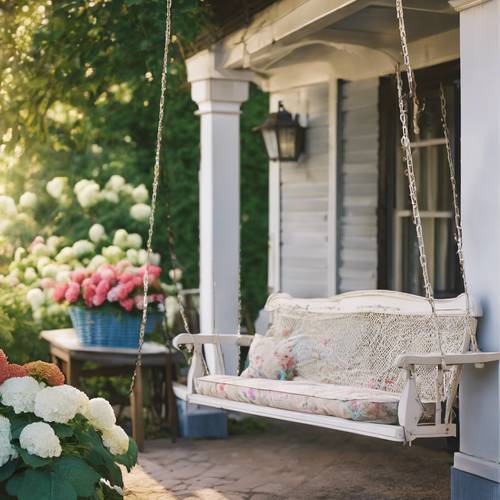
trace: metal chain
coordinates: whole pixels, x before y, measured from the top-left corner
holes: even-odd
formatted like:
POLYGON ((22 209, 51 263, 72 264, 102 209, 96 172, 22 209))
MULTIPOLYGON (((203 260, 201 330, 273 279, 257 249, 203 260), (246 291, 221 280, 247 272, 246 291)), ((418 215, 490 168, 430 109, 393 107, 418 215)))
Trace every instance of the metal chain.
MULTIPOLYGON (((455 240, 457 247, 457 251, 466 300, 466 315, 469 322, 471 317, 470 310, 470 297, 465 268, 465 260, 463 246, 463 231, 461 223, 461 213, 460 211, 455 169, 448 125, 447 122, 447 110, 445 93, 443 84, 440 84, 440 96, 441 118, 443 133, 445 141, 449 171, 450 182, 452 193, 454 212, 455 240)), ((470 334, 472 350, 479 351, 475 332, 470 334)))
POLYGON ((410 62, 405 25, 403 5, 402 0, 396 0, 396 11, 397 15, 403 60, 408 82, 409 94, 412 99, 413 105, 412 113, 413 123, 413 129, 415 134, 419 134, 418 116, 420 109, 420 105, 416 90, 416 82, 410 62))
POLYGON ((148 312, 149 268, 152 251, 152 245, 158 189, 160 174, 160 163, 165 106, 165 101, 167 85, 167 76, 168 58, 171 35, 171 16, 172 0, 167 0, 166 11, 164 50, 161 77, 161 88, 156 139, 156 144, 154 168, 151 202, 151 210, 149 218, 149 224, 146 251, 147 249, 145 271, 143 277, 143 286, 144 290, 143 299, 143 306, 140 330, 139 345, 135 367, 130 386, 130 392, 132 392, 137 378, 137 374, 142 364, 142 350, 144 341, 148 312))

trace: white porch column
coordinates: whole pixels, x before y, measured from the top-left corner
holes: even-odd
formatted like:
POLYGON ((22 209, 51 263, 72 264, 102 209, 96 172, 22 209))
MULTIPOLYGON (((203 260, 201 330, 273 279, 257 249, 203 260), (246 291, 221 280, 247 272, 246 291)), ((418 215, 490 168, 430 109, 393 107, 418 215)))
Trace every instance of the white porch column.
MULTIPOLYGON (((500 96, 500 0, 455 0, 450 2, 460 13, 461 95, 461 148, 462 182, 461 188, 463 219, 465 260, 471 292, 482 303, 484 314, 478 337, 481 350, 500 350, 500 96)), ((454 499, 477 498, 499 498, 500 468, 500 392, 498 363, 493 363, 482 369, 469 368, 465 370, 460 389, 460 453, 455 454, 452 491, 454 499)))
MULTIPOLYGON (((240 246, 240 106, 248 97, 248 90, 251 73, 247 71, 218 70, 216 66, 217 53, 207 49, 187 61, 188 79, 191 84, 192 98, 198 104, 200 119, 200 139, 201 155, 199 179, 200 201, 200 319, 202 333, 236 334, 238 313, 238 281, 240 246)), ((236 349, 226 349, 223 354, 227 373, 237 373, 236 349)), ((210 369, 215 371, 218 360, 213 349, 206 349, 207 361, 210 369)))

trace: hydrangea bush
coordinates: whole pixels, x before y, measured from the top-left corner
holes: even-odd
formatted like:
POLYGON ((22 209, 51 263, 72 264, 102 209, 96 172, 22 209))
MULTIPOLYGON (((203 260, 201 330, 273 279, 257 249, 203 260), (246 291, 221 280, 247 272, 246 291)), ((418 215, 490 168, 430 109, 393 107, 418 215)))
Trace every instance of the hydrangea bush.
POLYGON ((123 498, 123 480, 120 465, 124 465, 129 471, 137 462, 137 449, 135 443, 116 422, 115 414, 109 402, 102 398, 89 399, 82 391, 64 383, 64 376, 56 365, 40 361, 19 365, 9 363, 4 353, 0 349, 0 497, 10 496, 24 500, 39 498, 54 500, 76 500, 80 498, 123 498))

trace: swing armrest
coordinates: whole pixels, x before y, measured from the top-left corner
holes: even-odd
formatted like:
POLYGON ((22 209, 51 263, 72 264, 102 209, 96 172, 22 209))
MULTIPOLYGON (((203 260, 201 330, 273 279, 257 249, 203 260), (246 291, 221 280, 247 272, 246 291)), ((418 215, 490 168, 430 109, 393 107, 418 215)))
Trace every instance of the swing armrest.
POLYGON ((254 338, 254 335, 215 334, 193 334, 183 333, 176 336, 173 341, 174 347, 178 349, 183 345, 190 346, 201 346, 207 344, 232 345, 249 346, 254 338))
MULTIPOLYGON (((481 364, 491 362, 500 361, 500 352, 476 352, 471 351, 461 354, 444 354, 444 363, 449 366, 453 365, 476 364, 481 364)), ((440 365, 442 362, 442 356, 438 353, 414 354, 408 353, 399 356, 396 363, 399 368, 406 369, 415 365, 440 365)))

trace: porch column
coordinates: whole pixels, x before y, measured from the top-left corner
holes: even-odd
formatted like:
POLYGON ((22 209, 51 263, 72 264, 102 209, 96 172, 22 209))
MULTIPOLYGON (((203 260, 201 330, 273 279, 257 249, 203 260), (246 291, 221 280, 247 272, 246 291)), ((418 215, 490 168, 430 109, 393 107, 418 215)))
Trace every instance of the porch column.
MULTIPOLYGON (((217 53, 207 49, 187 61, 188 76, 193 100, 198 104, 200 120, 200 140, 201 156, 199 178, 200 210, 200 316, 201 332, 212 334, 237 334, 238 318, 238 280, 240 249, 240 106, 247 98, 251 72, 244 71, 221 70, 217 68, 217 53)), ((227 373, 237 373, 236 348, 229 348, 224 351, 224 361, 227 373)), ((206 349, 207 360, 210 370, 217 370, 218 358, 213 349, 206 349)))
MULTIPOLYGON (((484 310, 484 318, 481 322, 478 338, 481 350, 500 351, 500 119, 500 69, 498 52, 500 45, 500 0, 455 0, 450 2, 460 13, 461 95, 461 150, 462 180, 461 184, 465 261, 471 292, 475 298, 480 300, 484 310)), ((498 363, 492 363, 481 369, 471 368, 465 369, 460 389, 460 452, 455 455, 452 473, 452 499, 500 498, 500 391, 498 363)))

